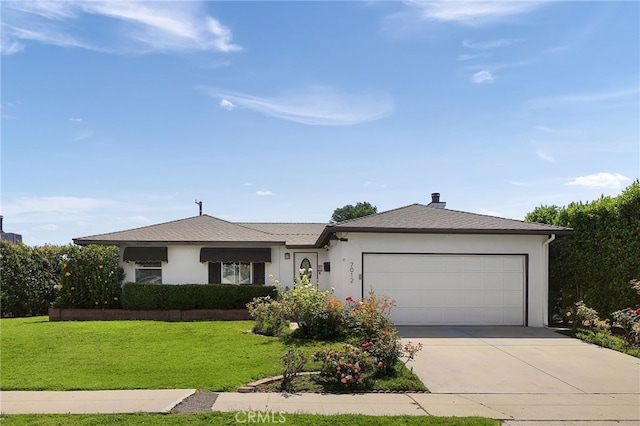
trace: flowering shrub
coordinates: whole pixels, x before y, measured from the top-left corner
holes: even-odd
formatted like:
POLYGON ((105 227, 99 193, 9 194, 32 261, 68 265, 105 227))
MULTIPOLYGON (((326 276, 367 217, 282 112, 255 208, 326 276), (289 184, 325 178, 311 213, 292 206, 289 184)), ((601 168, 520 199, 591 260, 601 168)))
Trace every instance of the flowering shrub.
POLYGON ((616 324, 622 329, 625 340, 627 344, 632 346, 640 344, 640 308, 636 310, 632 309, 625 309, 616 311, 611 314, 614 324, 616 324))
POLYGON ((397 330, 394 329, 390 330, 384 330, 382 334, 376 338, 369 341, 364 342, 361 346, 363 350, 376 360, 377 374, 381 376, 385 376, 392 375, 395 370, 395 366, 402 354, 402 348, 397 330))
POLYGON ((586 322, 591 330, 595 327, 595 323, 599 320, 599 315, 596 310, 585 305, 583 301, 579 301, 576 305, 576 321, 573 326, 583 326, 586 322))
POLYGON ((375 361, 367 352, 355 347, 351 345, 345 345, 343 350, 334 350, 326 349, 319 351, 312 355, 312 360, 321 362, 320 375, 320 381, 329 388, 340 389, 347 391, 354 390, 362 390, 370 388, 372 384, 372 374, 375 373, 375 361))
POLYGON ((392 328, 393 324, 389 317, 391 309, 395 306, 395 302, 387 296, 378 296, 371 290, 367 297, 361 301, 356 301, 350 296, 346 298, 348 304, 345 321, 345 325, 348 335, 363 341, 372 341, 382 336, 383 332, 392 328))
MULTIPOLYGON (((300 274, 295 277, 293 288, 281 292, 283 307, 288 317, 298 325, 296 332, 300 337, 304 337, 320 339, 335 339, 340 337, 342 333, 342 312, 344 308, 341 302, 332 296, 333 290, 320 290, 317 285, 309 282, 310 272, 301 268, 300 274)), ((279 281, 273 281, 275 285, 281 288, 279 281)))
MULTIPOLYGON (((402 349, 403 353, 406 358, 405 365, 409 362, 414 360, 417 353, 423 349, 423 345, 422 343, 418 343, 417 345, 412 344, 412 342, 409 342, 404 345, 402 349)), ((413 373, 413 368, 412 366, 411 370, 413 373)))
POLYGON ((255 323, 252 331, 255 333, 270 336, 281 336, 289 325, 289 320, 286 312, 283 306, 282 300, 275 300, 268 296, 254 298, 252 302, 247 304, 248 311, 251 317, 255 319, 255 323))
POLYGON ((317 339, 326 340, 337 340, 344 337, 344 319, 345 305, 337 298, 330 294, 326 296, 323 304, 323 308, 319 313, 318 317, 314 319, 313 337, 317 339))
POLYGON ((121 307, 121 285, 124 278, 124 271, 119 265, 119 250, 117 246, 106 246, 90 245, 85 247, 73 246, 63 247, 60 283, 57 287, 58 291, 58 297, 53 305, 60 308, 95 308, 100 309, 121 307))

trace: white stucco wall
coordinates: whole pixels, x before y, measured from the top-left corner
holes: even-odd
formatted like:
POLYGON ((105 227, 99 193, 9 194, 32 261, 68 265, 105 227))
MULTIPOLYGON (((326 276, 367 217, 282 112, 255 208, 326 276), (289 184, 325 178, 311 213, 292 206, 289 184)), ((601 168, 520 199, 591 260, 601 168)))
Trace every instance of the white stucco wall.
MULTIPOLYGON (((349 240, 331 243, 329 249, 292 249, 281 246, 271 247, 271 262, 266 263, 266 284, 269 284, 269 274, 286 286, 291 286, 297 269, 294 261, 296 252, 317 253, 318 261, 314 267, 319 286, 326 288, 335 287, 337 297, 343 299, 348 296, 361 297, 369 291, 362 286, 362 253, 428 253, 467 254, 518 254, 527 256, 528 264, 527 274, 528 290, 528 326, 541 327, 547 325, 548 271, 548 247, 544 246, 547 236, 507 235, 411 234, 386 234, 344 233, 337 236, 349 240), (330 272, 320 271, 318 266, 330 261, 330 272), (285 259, 287 252, 289 259, 285 259)), ((180 245, 169 245, 168 250, 168 262, 163 262, 163 282, 174 284, 197 283, 204 284, 208 283, 208 263, 200 263, 200 249, 204 246, 180 245)), ((135 264, 123 262, 127 281, 135 281, 135 264)))
MULTIPOLYGON (((163 283, 172 284, 208 284, 208 262, 200 263, 200 249, 207 246, 185 245, 169 245, 167 254, 168 262, 162 262, 162 277, 163 283)), ((328 260, 327 250, 303 249, 288 249, 283 246, 273 246, 271 250, 271 262, 267 262, 265 266, 266 284, 269 284, 269 274, 285 285, 291 286, 293 282, 294 270, 294 256, 296 252, 317 253, 319 265, 328 260), (290 259, 285 259, 285 253, 289 253, 290 259)), ((135 262, 120 262, 126 273, 125 282, 135 281, 135 262)), ((328 273, 319 272, 318 278, 321 281, 327 277, 328 273)), ((318 265, 313 265, 314 270, 318 272, 318 265)), ((120 259, 125 248, 121 248, 120 259)))
POLYGON ((348 233, 338 236, 349 240, 335 243, 329 252, 331 267, 331 278, 327 284, 336 288, 336 297, 343 298, 348 296, 361 297, 369 291, 362 288, 362 253, 373 252, 382 253, 436 253, 459 254, 518 254, 527 255, 528 263, 527 279, 528 283, 528 326, 541 327, 547 325, 547 311, 548 275, 546 258, 548 249, 542 246, 548 237, 533 235, 469 235, 447 234, 378 234, 348 233))

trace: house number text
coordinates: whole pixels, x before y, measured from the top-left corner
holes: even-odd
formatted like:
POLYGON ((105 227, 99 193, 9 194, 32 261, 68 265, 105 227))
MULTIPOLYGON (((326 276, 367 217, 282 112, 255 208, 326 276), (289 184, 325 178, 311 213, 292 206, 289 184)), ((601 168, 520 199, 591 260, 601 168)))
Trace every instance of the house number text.
POLYGON ((352 262, 350 262, 350 283, 353 283, 354 281, 354 266, 353 268, 354 263, 352 262))

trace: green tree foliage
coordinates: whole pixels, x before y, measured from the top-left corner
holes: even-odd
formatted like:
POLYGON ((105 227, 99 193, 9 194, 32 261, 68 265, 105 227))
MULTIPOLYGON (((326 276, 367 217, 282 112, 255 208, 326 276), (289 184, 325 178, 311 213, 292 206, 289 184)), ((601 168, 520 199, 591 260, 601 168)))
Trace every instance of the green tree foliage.
POLYGON ((550 261, 549 283, 550 289, 550 313, 563 313, 581 299, 587 305, 592 307, 604 316, 624 307, 638 305, 640 299, 629 285, 630 280, 640 278, 640 182, 636 180, 617 197, 602 197, 589 203, 575 202, 561 208, 554 206, 542 206, 527 215, 526 220, 540 222, 573 228, 576 233, 570 237, 561 237, 551 244, 549 253, 550 261))
POLYGON ((0 245, 1 265, 0 307, 2 317, 17 317, 45 315, 57 294, 56 287, 60 273, 59 247, 49 245, 38 247, 30 247, 21 243, 17 245, 3 240, 0 245))
POLYGON ((66 308, 121 308, 121 287, 124 276, 124 271, 119 265, 119 249, 115 246, 107 246, 91 245, 83 247, 73 245, 64 247, 61 251, 62 264, 58 298, 55 302, 55 307, 66 308))
POLYGON ((335 209, 332 215, 330 222, 335 223, 366 216, 377 213, 377 207, 372 205, 367 202, 358 202, 355 206, 350 204, 344 206, 340 208, 335 209))
POLYGON ((549 206, 541 206, 537 208, 532 212, 528 213, 525 217, 525 221, 532 222, 542 223, 547 224, 555 224, 556 219, 560 210, 559 206, 553 205, 549 206))

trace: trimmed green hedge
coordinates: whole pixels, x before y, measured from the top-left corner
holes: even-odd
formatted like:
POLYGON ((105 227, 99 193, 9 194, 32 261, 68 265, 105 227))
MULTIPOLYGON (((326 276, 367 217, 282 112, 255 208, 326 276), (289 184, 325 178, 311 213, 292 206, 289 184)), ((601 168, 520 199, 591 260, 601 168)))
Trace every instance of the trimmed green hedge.
POLYGON ((583 300, 586 305, 597 310, 602 318, 609 317, 612 312, 631 306, 638 306, 640 299, 629 283, 633 279, 640 279, 640 183, 637 179, 616 197, 602 197, 594 201, 586 203, 573 203, 561 208, 556 205, 539 207, 525 217, 527 221, 546 223, 573 228, 576 232, 572 237, 560 237, 549 246, 549 310, 551 316, 555 313, 562 315, 573 307, 577 301, 583 300))
POLYGON ((30 247, 21 243, 17 244, 1 240, 0 247, 1 266, 0 271, 0 312, 2 317, 18 317, 42 315, 46 315, 49 307, 58 294, 56 287, 59 281, 61 267, 60 254, 60 247, 55 246, 30 247))
POLYGON ((123 286, 124 309, 137 310, 165 310, 174 309, 178 310, 201 309, 239 309, 246 308, 246 304, 250 302, 256 297, 269 296, 273 298, 277 297, 276 288, 272 286, 250 285, 204 284, 145 284, 128 282, 123 286))

